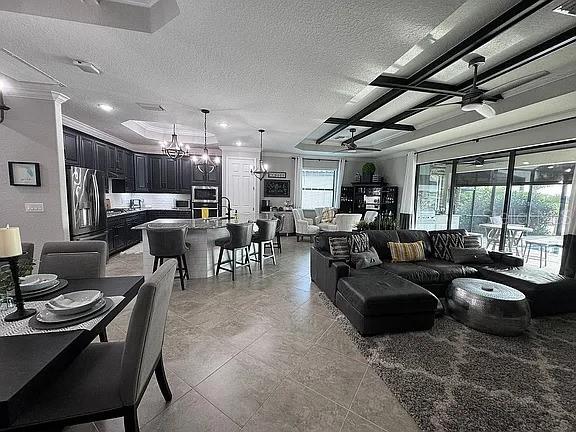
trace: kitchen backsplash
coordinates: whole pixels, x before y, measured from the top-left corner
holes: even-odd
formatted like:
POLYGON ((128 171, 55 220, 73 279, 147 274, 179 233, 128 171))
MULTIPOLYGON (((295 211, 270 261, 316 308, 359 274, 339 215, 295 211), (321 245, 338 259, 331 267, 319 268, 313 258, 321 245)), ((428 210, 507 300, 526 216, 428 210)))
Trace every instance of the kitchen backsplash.
POLYGON ((129 206, 130 199, 142 199, 144 208, 161 209, 170 209, 174 208, 174 202, 176 199, 189 200, 191 195, 187 194, 145 193, 108 193, 105 198, 110 199, 112 209, 113 208, 120 208, 129 206))

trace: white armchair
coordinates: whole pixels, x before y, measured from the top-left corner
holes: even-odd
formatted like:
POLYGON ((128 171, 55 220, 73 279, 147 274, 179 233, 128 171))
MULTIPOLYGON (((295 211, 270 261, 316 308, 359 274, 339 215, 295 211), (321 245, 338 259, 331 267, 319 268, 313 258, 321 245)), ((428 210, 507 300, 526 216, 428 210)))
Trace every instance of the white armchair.
POLYGON ((315 225, 313 220, 308 218, 304 218, 304 213, 302 209, 293 209, 292 211, 294 216, 296 235, 297 241, 300 241, 301 238, 305 236, 311 237, 319 232, 319 227, 315 225))
POLYGON ((314 224, 316 225, 320 225, 318 224, 322 223, 322 217, 324 213, 325 210, 328 210, 333 209, 335 215, 337 209, 330 207, 320 207, 314 209, 316 215, 314 219, 314 224))
POLYGON ((361 220, 362 216, 361 214, 354 214, 339 213, 335 217, 332 223, 320 223, 318 226, 320 230, 325 231, 344 231, 351 232, 361 220))

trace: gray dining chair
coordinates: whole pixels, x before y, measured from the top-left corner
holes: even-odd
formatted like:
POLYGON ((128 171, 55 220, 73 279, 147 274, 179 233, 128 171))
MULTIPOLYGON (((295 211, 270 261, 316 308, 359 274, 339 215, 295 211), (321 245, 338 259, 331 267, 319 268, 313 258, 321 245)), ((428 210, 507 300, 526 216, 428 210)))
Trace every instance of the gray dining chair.
POLYGON ((189 279, 188 267, 186 257, 186 253, 189 247, 185 240, 186 238, 187 229, 185 225, 171 227, 159 226, 152 224, 147 224, 147 232, 150 254, 154 257, 153 272, 157 269, 158 265, 163 263, 165 259, 176 259, 178 264, 178 269, 181 288, 183 290, 185 289, 184 278, 189 279))
POLYGON ((106 241, 78 241, 46 242, 43 247, 41 253, 38 273, 47 273, 56 274, 60 278, 69 280, 105 277, 106 271, 106 264, 108 257, 108 249, 106 241))
POLYGON ((139 432, 137 408, 154 373, 164 399, 168 402, 173 398, 166 377, 162 356, 162 350, 167 313, 177 264, 175 259, 169 259, 140 288, 131 316, 125 341, 108 343, 91 344, 63 371, 47 378, 47 382, 23 405, 22 411, 8 430, 37 431, 55 430, 64 426, 120 417, 124 418, 124 428, 126 432, 139 432))

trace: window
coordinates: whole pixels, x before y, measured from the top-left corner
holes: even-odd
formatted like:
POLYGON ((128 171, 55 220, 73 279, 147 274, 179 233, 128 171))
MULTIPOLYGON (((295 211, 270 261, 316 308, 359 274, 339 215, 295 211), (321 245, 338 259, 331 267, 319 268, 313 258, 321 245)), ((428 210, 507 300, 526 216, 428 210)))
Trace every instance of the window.
POLYGON ((312 209, 318 207, 331 207, 334 205, 335 191, 335 187, 337 175, 337 170, 333 169, 308 169, 304 168, 302 171, 302 207, 305 209, 312 209))

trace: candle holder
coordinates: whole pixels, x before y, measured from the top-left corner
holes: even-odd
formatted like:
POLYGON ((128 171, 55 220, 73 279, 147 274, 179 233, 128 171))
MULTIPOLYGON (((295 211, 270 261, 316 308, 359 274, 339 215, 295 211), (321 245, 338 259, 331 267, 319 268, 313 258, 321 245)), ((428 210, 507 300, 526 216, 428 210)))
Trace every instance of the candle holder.
POLYGON ((14 283, 15 301, 16 311, 6 316, 4 319, 7 322, 11 322, 21 320, 32 316, 36 313, 36 309, 26 309, 22 297, 19 280, 18 264, 18 260, 20 256, 14 256, 8 257, 0 258, 0 261, 8 261, 9 263, 13 281, 14 283))

